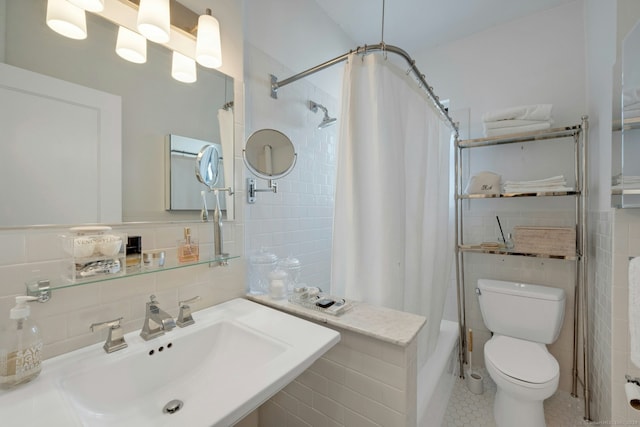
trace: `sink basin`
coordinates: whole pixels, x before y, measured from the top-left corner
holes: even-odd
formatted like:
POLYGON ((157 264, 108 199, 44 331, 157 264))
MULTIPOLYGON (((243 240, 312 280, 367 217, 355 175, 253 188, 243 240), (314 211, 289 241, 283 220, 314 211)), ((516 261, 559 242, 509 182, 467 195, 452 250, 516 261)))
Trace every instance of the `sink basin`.
POLYGON ((337 332, 243 299, 236 299, 193 314, 196 324, 182 329, 178 328, 148 342, 141 339, 137 331, 124 336, 130 347, 107 355, 100 343, 45 361, 41 375, 32 382, 16 389, 0 393, 0 418, 9 425, 37 426, 41 425, 132 426, 159 425, 228 426, 238 421, 295 378, 340 339, 337 332))

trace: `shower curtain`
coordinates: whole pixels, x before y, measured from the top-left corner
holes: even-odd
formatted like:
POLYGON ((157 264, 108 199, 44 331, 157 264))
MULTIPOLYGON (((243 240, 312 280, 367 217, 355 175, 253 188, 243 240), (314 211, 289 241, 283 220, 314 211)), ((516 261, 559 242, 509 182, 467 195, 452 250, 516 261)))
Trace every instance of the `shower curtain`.
POLYGON ((370 54, 364 57, 352 55, 345 66, 338 154, 332 259, 331 290, 333 294, 390 308, 427 316, 427 354, 431 353, 437 341, 447 290, 450 283, 453 254, 453 235, 452 202, 449 131, 443 140, 445 126, 424 92, 415 81, 379 54, 370 54))

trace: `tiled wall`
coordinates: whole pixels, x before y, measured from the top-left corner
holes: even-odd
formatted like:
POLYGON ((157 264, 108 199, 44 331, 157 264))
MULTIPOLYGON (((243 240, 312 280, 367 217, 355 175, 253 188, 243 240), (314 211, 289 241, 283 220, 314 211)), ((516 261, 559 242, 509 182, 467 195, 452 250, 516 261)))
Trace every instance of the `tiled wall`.
POLYGON ((406 347, 401 347, 338 328, 342 340, 318 360, 306 371, 259 409, 260 427, 298 427, 325 426, 372 427, 386 426, 391 427, 416 425, 416 340, 406 347))
MULTIPOLYGON (((122 317, 125 332, 141 329, 145 313, 145 305, 151 294, 155 295, 163 308, 175 317, 178 313, 178 301, 195 296, 202 297, 192 306, 197 310, 244 295, 244 263, 239 259, 229 261, 228 267, 195 266, 124 278, 53 291, 51 300, 45 304, 31 303, 33 320, 40 326, 45 345, 43 357, 47 358, 102 341, 106 338, 107 330, 93 333, 88 329, 90 324, 122 317)), ((59 235, 69 230, 60 228, 35 228, 0 232, 0 327, 5 325, 8 320, 8 312, 15 302, 14 296, 25 294, 25 281, 35 278, 49 278, 58 283, 68 261, 62 258, 59 235)), ((176 257, 176 241, 181 238, 184 226, 191 226, 193 238, 198 238, 203 245, 212 243, 212 223, 157 224, 114 226, 114 230, 142 236, 143 250, 162 249, 167 250, 167 257, 176 257)), ((241 223, 226 224, 225 250, 233 254, 242 255, 243 228, 241 223)))
POLYGON ((591 366, 591 414, 593 420, 611 420, 612 410, 611 404, 612 334, 612 314, 611 310, 612 294, 613 224, 614 212, 610 211, 589 213, 589 231, 590 246, 592 250, 589 254, 589 311, 590 315, 589 324, 591 340, 590 344, 591 366))
MULTIPOLYGON (((566 296, 564 323, 558 340, 549 346, 550 351, 560 364, 560 378, 559 389, 567 391, 571 390, 572 353, 573 337, 573 297, 575 266, 575 261, 484 254, 464 253, 467 327, 473 329, 474 343, 473 362, 474 366, 484 366, 483 346, 490 338, 490 333, 484 324, 475 292, 478 278, 484 278, 515 281, 559 287, 565 290, 566 296)), ((530 210, 526 211, 497 211, 477 210, 472 207, 470 211, 465 212, 464 235, 465 242, 472 243, 487 241, 496 241, 500 234, 495 215, 499 215, 504 232, 510 232, 515 225, 573 226, 575 213, 566 211, 555 211, 551 212, 530 210)), ((498 204, 509 200, 495 200, 498 204)), ((516 199, 514 203, 522 203, 516 199)))
MULTIPOLYGON (((275 194, 267 192, 259 193, 255 204, 245 206, 247 237, 245 244, 247 256, 263 247, 281 258, 291 255, 299 259, 302 264, 301 282, 328 290, 330 281, 332 230, 336 161, 336 147, 338 124, 321 130, 316 128, 324 115, 309 111, 307 103, 311 100, 324 105, 328 110, 331 117, 338 117, 337 101, 303 79, 280 89, 277 100, 270 97, 270 86, 269 73, 284 79, 301 70, 291 71, 255 47, 245 45, 245 75, 247 111, 246 136, 261 128, 274 128, 286 134, 292 141, 298 156, 295 168, 287 177, 277 180, 279 191, 275 194)), ((259 188, 265 188, 268 181, 257 179, 259 188)))
POLYGON ((636 367, 630 360, 628 305, 628 271, 629 257, 640 256, 640 211, 636 209, 620 209, 615 211, 613 234, 613 282, 611 304, 611 412, 611 420, 616 421, 625 421, 640 422, 640 411, 635 410, 627 403, 624 390, 625 374, 640 378, 640 368, 636 367))

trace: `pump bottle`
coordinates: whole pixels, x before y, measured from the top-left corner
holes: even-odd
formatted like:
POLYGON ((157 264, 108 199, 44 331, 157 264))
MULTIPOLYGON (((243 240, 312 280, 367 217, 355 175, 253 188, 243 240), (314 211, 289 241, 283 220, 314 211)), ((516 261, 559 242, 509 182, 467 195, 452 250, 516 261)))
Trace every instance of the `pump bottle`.
POLYGON ((16 306, 10 310, 10 325, 0 333, 0 389, 8 389, 30 381, 39 375, 41 368, 41 357, 43 344, 38 327, 29 319, 30 309, 27 302, 38 298, 27 296, 16 296, 16 306))

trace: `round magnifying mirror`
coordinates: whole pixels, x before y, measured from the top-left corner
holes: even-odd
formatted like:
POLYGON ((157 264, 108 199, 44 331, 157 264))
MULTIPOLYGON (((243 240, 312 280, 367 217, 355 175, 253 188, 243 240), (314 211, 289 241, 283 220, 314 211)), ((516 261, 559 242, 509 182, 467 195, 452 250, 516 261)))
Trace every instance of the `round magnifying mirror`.
POLYGON ((211 144, 207 144, 202 147, 199 152, 196 159, 196 166, 195 170, 197 179, 211 189, 218 183, 221 157, 217 147, 211 144))
POLYGON ((297 154, 291 141, 285 134, 273 129, 262 129, 253 133, 248 139, 244 150, 243 151, 245 163, 251 172, 257 176, 264 179, 274 179, 281 178, 289 174, 294 167, 297 159, 297 154))

